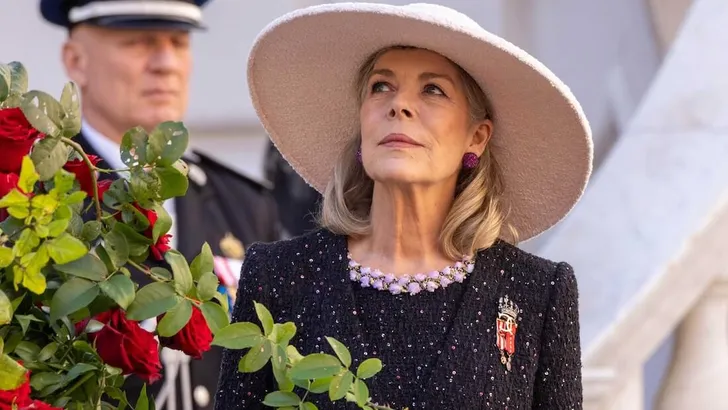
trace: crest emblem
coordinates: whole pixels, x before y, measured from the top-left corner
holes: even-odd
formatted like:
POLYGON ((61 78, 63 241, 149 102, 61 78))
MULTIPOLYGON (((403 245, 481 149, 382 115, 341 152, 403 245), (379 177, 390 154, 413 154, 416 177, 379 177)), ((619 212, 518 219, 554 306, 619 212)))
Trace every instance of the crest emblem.
POLYGON ((518 326, 517 320, 521 311, 515 303, 506 296, 499 298, 498 311, 498 316, 496 320, 497 336, 496 344, 501 354, 501 363, 505 366, 508 371, 511 371, 511 365, 512 357, 515 352, 515 339, 518 326))

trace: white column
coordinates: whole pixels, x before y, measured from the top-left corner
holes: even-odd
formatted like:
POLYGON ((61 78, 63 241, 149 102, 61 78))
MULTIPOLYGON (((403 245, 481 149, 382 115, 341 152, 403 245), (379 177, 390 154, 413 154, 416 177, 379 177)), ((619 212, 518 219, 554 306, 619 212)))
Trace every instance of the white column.
POLYGON ((658 399, 657 410, 682 410, 686 409, 719 410, 727 409, 728 403, 728 276, 723 276, 708 288, 679 326, 676 335, 674 358, 658 399))

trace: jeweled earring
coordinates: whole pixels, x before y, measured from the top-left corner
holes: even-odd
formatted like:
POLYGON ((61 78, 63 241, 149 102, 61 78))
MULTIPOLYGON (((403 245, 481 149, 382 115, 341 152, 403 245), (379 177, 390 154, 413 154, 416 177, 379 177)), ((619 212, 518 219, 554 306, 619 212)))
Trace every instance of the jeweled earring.
POLYGON ((480 161, 479 157, 475 154, 471 152, 468 152, 463 155, 462 162, 463 168, 468 169, 473 169, 477 167, 480 161))
POLYGON ((357 162, 361 164, 362 162, 362 156, 361 149, 357 149, 356 154, 356 156, 357 162))

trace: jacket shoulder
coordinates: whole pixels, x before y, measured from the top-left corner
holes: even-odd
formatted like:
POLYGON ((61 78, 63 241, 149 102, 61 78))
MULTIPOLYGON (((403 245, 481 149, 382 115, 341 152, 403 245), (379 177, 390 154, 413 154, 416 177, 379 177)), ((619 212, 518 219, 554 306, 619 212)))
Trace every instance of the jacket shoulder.
POLYGON ((193 151, 185 156, 184 160, 189 163, 193 164, 201 169, 205 173, 207 178, 213 178, 223 180, 227 183, 234 183, 237 185, 243 185, 261 192, 269 192, 272 188, 272 184, 265 179, 253 177, 231 167, 219 161, 204 153, 197 151, 193 151))
POLYGON ((561 279, 566 279, 569 281, 575 281, 574 272, 572 267, 568 262, 551 260, 528 252, 514 245, 499 239, 494 245, 487 249, 481 250, 478 254, 495 259, 493 263, 500 266, 511 273, 515 281, 528 282, 549 282, 561 279))
POLYGON ((345 238, 334 234, 323 228, 319 228, 307 233, 296 237, 270 242, 258 242, 251 244, 246 253, 246 259, 255 257, 259 263, 264 263, 271 267, 277 267, 281 262, 289 266, 318 264, 332 259, 338 259, 346 250, 344 244, 345 238))

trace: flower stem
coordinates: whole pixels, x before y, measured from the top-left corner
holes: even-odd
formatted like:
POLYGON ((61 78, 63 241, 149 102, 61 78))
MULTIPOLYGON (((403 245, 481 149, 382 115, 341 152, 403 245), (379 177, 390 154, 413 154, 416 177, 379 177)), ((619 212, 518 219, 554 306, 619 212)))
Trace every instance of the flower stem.
POLYGON ((96 217, 97 221, 101 222, 102 214, 102 210, 98 194, 98 182, 96 172, 95 173, 96 168, 88 156, 84 151, 82 147, 76 142, 69 138, 65 137, 61 137, 61 141, 73 148, 83 159, 87 166, 89 167, 92 181, 93 189, 93 200, 96 210, 96 217))

